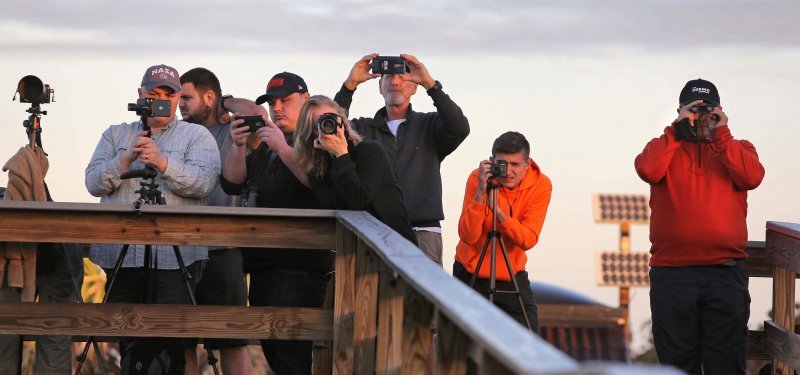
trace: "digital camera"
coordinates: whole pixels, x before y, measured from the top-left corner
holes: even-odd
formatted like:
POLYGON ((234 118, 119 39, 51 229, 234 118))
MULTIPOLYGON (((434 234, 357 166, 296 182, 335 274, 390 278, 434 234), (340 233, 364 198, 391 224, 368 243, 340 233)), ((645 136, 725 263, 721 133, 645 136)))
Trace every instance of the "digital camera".
POLYGON ((37 77, 33 75, 29 75, 24 77, 19 81, 17 91, 20 95, 20 102, 23 103, 45 104, 52 102, 53 92, 49 84, 45 84, 37 77))
POLYGON ((237 127, 248 127, 248 132, 252 133, 257 131, 259 129, 266 126, 264 119, 261 115, 254 115, 250 116, 239 116, 234 119, 238 120, 241 119, 245 121, 237 127))
POLYGON ((403 74, 409 71, 405 61, 402 57, 396 56, 378 56, 371 61, 371 69, 373 74, 393 74, 391 75, 399 74, 403 74))
POLYGON ((508 165, 506 160, 498 160, 494 163, 490 165, 490 173, 494 179, 504 178, 507 177, 507 167, 508 165))
POLYGON ((325 113, 320 116, 317 121, 317 126, 321 134, 337 134, 337 128, 342 126, 341 119, 339 115, 335 113, 325 113))

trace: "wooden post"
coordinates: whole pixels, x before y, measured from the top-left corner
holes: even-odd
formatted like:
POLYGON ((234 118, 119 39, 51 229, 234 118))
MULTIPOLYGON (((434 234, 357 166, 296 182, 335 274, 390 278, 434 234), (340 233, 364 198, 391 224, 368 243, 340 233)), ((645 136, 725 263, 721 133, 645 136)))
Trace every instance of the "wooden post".
POLYGON ((355 299, 356 245, 357 237, 342 224, 337 221, 336 240, 334 316, 334 337, 333 342, 334 362, 334 374, 341 375, 351 375, 353 371, 353 352, 355 299))
POLYGON ((357 245, 356 270, 355 311, 354 341, 355 345, 354 360, 354 374, 375 374, 375 358, 378 298, 378 258, 374 253, 362 240, 358 240, 357 245))
MULTIPOLYGON (((795 281, 796 273, 783 267, 776 266, 773 281, 773 305, 774 319, 775 323, 790 332, 794 332, 794 307, 795 281)), ((789 375, 794 373, 789 365, 783 362, 773 359, 773 374, 782 375, 789 375)))
POLYGON ((423 297, 412 289, 408 287, 406 294, 404 308, 403 330, 404 334, 402 344, 403 361, 402 370, 402 374, 426 374, 430 373, 433 365, 432 350, 433 339, 431 325, 433 314, 433 308, 429 302, 423 297))
POLYGON ((404 303, 403 298, 406 287, 404 281, 396 277, 393 270, 382 264, 380 267, 379 280, 378 330, 382 334, 378 337, 377 344, 376 374, 380 375, 387 374, 392 375, 401 374, 402 362, 403 325, 404 303))
POLYGON ((465 375, 467 370, 466 353, 469 341, 468 337, 449 319, 440 313, 437 320, 437 349, 436 374, 451 375, 465 375))

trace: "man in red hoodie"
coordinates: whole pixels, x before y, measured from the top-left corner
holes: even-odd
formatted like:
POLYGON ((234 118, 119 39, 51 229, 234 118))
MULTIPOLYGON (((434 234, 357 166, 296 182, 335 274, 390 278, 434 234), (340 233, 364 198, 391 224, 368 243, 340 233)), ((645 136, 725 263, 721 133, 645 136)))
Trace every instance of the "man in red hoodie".
POLYGON ((756 188, 764 178, 764 169, 752 144, 745 140, 733 140, 728 124, 728 118, 722 110, 717 89, 711 82, 698 79, 688 82, 680 93, 677 119, 665 129, 663 135, 650 141, 636 158, 635 165, 638 175, 651 186, 651 292, 652 327, 656 352, 661 363, 673 365, 691 374, 744 374, 746 362, 747 328, 750 301, 747 271, 744 264, 747 242, 747 191, 756 188))
MULTIPOLYGON (((494 180, 499 184, 497 202, 497 229, 505 245, 509 258, 531 326, 532 331, 538 333, 537 309, 525 266, 527 261, 526 251, 537 245, 551 197, 552 184, 530 157, 530 145, 523 135, 517 132, 506 132, 495 140, 492 149, 492 158, 481 162, 468 178, 458 229, 460 238, 456 251, 453 275, 463 282, 469 284, 475 272, 478 278, 472 288, 488 297, 490 285, 490 249, 488 249, 480 269, 476 269, 481 251, 492 228, 492 202, 487 191, 487 183, 492 176, 490 172, 492 164, 504 160, 507 164, 507 177, 494 180)), ((496 293, 493 303, 524 325, 525 319, 517 297, 508 293, 496 293)), ((498 243, 496 251, 496 290, 513 290, 513 285, 498 243)))

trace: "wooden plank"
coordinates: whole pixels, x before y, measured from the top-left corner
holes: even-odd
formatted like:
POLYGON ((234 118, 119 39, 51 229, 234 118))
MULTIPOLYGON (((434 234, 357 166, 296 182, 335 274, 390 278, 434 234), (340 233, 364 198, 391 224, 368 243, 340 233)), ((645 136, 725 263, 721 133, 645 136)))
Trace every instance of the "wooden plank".
POLYGON ((0 241, 35 242, 154 244, 203 245, 313 249, 331 249, 335 243, 335 223, 330 217, 333 213, 329 211, 316 211, 302 213, 298 210, 254 208, 172 206, 143 206, 139 215, 135 213, 132 206, 70 203, 36 202, 0 202, 0 241))
MULTIPOLYGON (((575 361, 540 338, 525 330, 520 330, 518 323, 470 288, 446 273, 440 267, 425 256, 419 249, 370 215, 363 212, 345 211, 337 211, 336 216, 340 221, 369 245, 389 268, 457 325, 478 346, 483 348, 514 373, 525 374, 576 371, 579 365, 575 361)), ((380 317, 378 330, 382 333, 387 332, 380 328, 380 317)), ((381 338, 379 336, 379 356, 381 338)))
POLYGON ((380 375, 394 375, 401 374, 403 329, 404 298, 406 285, 403 281, 397 278, 394 272, 385 265, 381 264, 379 274, 379 296, 378 319, 378 330, 381 334, 377 337, 376 368, 376 373, 380 375))
POLYGON ((786 235, 792 237, 796 239, 800 239, 800 223, 793 223, 773 221, 768 221, 766 226, 768 231, 772 231, 786 235))
POLYGON ((469 339, 457 326, 444 315, 440 314, 437 318, 437 331, 436 338, 437 346, 436 374, 451 375, 465 375, 467 370, 466 351, 469 344, 469 339))
POLYGON ((377 330, 378 286, 378 257, 361 241, 357 241, 356 272, 354 343, 354 374, 375 374, 375 357, 377 330))
POLYGON ((403 374, 429 374, 433 368, 433 355, 432 346, 433 342, 432 329, 432 321, 434 310, 431 304, 420 295, 411 289, 407 289, 404 304, 404 309, 402 351, 403 356, 402 371, 403 374))
MULTIPOLYGON (((782 365, 780 368, 783 374, 792 374, 791 368, 800 369, 800 335, 797 334, 778 325, 777 322, 765 321, 764 330, 766 352, 782 365)), ((779 367, 773 367, 775 370, 779 367)))
POLYGON ((192 305, 128 304, 15 303, 3 302, 0 306, 0 334, 46 335, 72 335, 150 337, 190 337, 215 338, 318 340, 328 340, 332 338, 333 311, 314 308, 294 308, 192 305))
POLYGON ((336 231, 337 235, 335 265, 334 314, 334 326, 333 351, 334 355, 333 366, 333 373, 340 375, 349 375, 353 373, 354 329, 356 254, 356 236, 342 224, 337 222, 336 231))
MULTIPOLYGON (((333 366, 332 361, 333 352, 331 340, 318 340, 313 343, 312 356, 312 375, 331 375, 333 366)), ((334 295, 334 279, 328 279, 325 298, 322 307, 324 309, 330 309, 332 312, 334 295)))
POLYGON ((538 304, 538 311, 539 325, 542 327, 568 327, 573 328, 584 327, 588 328, 592 327, 599 328, 624 326, 625 316, 625 309, 590 305, 538 304))
POLYGON ((800 240, 789 235, 770 230, 766 231, 766 261, 777 267, 782 267, 793 271, 800 274, 800 240))
POLYGON ((745 262, 748 271, 749 277, 761 277, 772 278, 774 273, 774 266, 766 260, 766 241, 749 241, 746 251, 749 257, 745 262))
MULTIPOLYGON (((794 306, 795 284, 796 275, 793 271, 777 266, 775 268, 775 275, 773 279, 773 305, 774 323, 783 328, 788 332, 792 332, 794 328, 794 306)), ((774 372, 789 374, 790 369, 787 363, 778 360, 779 356, 774 356, 773 363, 774 372)), ((769 335, 767 335, 767 349, 771 346, 769 335)), ((768 238, 767 243, 769 248, 770 241, 768 238)))
POLYGON ((483 360, 481 364, 478 368, 478 375, 510 375, 515 373, 511 371, 502 363, 485 351, 484 350, 483 356, 483 360))
POLYGON ((686 373, 670 366, 648 365, 639 364, 635 365, 611 362, 588 362, 581 367, 578 371, 571 372, 571 374, 582 375, 637 375, 641 374, 656 375, 684 375, 686 373))

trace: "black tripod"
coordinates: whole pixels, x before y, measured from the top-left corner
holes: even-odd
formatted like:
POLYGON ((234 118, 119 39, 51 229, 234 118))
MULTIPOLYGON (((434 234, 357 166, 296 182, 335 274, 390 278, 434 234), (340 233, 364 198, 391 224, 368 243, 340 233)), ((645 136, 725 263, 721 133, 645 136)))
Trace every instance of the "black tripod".
MULTIPOLYGON (((141 215, 140 209, 142 204, 153 205, 166 205, 166 201, 158 188, 159 186, 156 182, 157 170, 149 164, 142 169, 128 171, 120 175, 121 179, 141 178, 140 187, 136 192, 139 196, 133 204, 137 216, 141 215)), ((152 245, 145 245, 143 263, 143 283, 145 303, 153 302, 151 291, 155 289, 152 274, 152 245)), ((173 244, 173 250, 187 290, 192 305, 198 305, 191 285, 191 276, 186 267, 178 246, 173 244)), ((106 303, 123 262, 129 248, 129 244, 124 244, 115 263, 113 274, 107 283, 106 291, 102 303, 106 303)), ((77 357, 78 363, 74 374, 78 375, 85 360, 91 343, 96 345, 95 337, 88 337, 82 353, 77 357)), ((206 344, 208 363, 212 368, 215 375, 219 375, 219 371, 216 365, 217 360, 210 347, 206 344)), ((147 132, 147 136, 151 137, 151 130, 147 124, 147 113, 140 116, 143 129, 147 132)), ((101 365, 101 369, 105 375, 105 369, 101 365)), ((102 358, 99 359, 102 364, 102 358)))
POLYGON ((468 286, 473 287, 476 281, 478 273, 481 267, 489 246, 491 243, 490 264, 490 285, 488 295, 490 302, 494 302, 494 295, 497 293, 511 293, 515 294, 518 300, 527 328, 532 330, 529 318, 519 291, 519 287, 515 277, 515 273, 509 259, 509 257, 500 232, 497 229, 497 199, 499 184, 496 178, 490 177, 487 183, 487 200, 491 199, 492 205, 492 229, 488 234, 481 251, 477 265, 468 286), (496 261, 497 245, 498 241, 504 258, 511 281, 513 285, 513 290, 496 290, 496 261))

